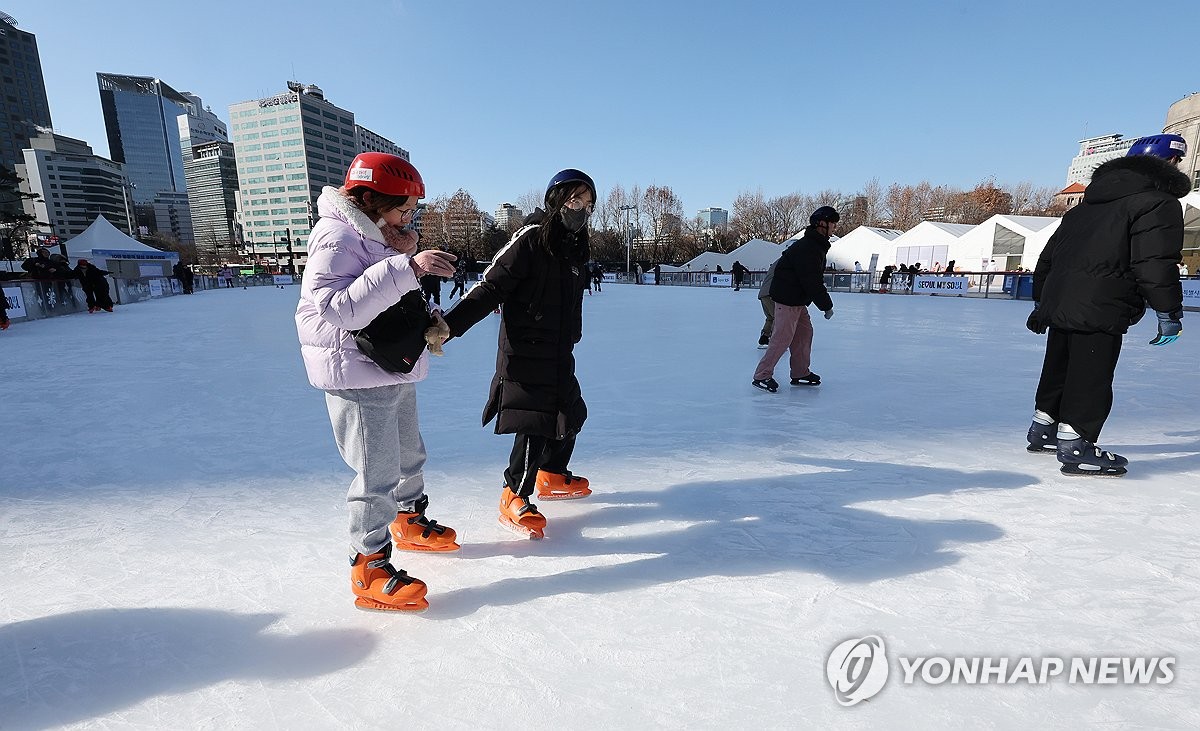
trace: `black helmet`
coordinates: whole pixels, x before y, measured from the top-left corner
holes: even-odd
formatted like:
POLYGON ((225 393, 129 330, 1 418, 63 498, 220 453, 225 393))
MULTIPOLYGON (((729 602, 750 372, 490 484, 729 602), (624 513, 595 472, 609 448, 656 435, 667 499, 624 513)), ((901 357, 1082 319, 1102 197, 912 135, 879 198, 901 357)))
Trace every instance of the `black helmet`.
POLYGON ((821 206, 812 212, 809 219, 810 225, 814 225, 821 221, 835 223, 839 222, 840 216, 836 210, 830 206, 821 206))

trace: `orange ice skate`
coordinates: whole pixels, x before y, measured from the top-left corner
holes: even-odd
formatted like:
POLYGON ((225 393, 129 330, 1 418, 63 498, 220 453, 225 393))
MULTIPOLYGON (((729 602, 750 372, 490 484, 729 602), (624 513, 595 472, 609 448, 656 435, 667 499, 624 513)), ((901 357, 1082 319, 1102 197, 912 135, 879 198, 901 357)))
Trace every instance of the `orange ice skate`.
POLYGON ((502 493, 499 520, 502 525, 527 538, 536 540, 544 537, 544 530, 547 520, 537 510, 535 506, 522 497, 515 495, 509 487, 505 486, 502 493))
POLYGON ((565 500, 585 498, 590 495, 589 482, 586 478, 573 475, 569 472, 562 474, 539 470, 536 479, 538 497, 542 500, 565 500))
POLYGON ((456 540, 456 533, 453 529, 426 518, 425 511, 429 501, 427 496, 423 496, 415 503, 413 512, 400 512, 389 528, 397 549, 402 550, 438 552, 457 551, 460 547, 456 540))
POLYGON ((405 571, 396 569, 390 564, 391 547, 389 543, 381 552, 369 555, 355 554, 351 561, 351 577, 352 591, 356 596, 355 605, 362 609, 384 611, 404 611, 421 610, 429 607, 426 599, 427 587, 421 580, 408 576, 405 571))

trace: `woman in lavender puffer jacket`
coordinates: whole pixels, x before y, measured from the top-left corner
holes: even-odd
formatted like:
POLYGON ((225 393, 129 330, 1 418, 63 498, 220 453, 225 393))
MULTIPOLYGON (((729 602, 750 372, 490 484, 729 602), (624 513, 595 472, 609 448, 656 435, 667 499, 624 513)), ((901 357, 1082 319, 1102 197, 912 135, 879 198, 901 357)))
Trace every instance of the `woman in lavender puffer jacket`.
POLYGON ((350 513, 351 583, 357 607, 380 610, 405 610, 426 608, 426 584, 391 566, 392 539, 401 550, 456 551, 455 531, 427 518, 422 469, 427 455, 419 431, 415 384, 426 377, 428 355, 423 353, 410 373, 385 372, 356 347, 353 331, 362 329, 409 291, 419 287, 418 278, 425 273, 452 276, 454 256, 440 251, 416 251, 417 233, 407 228, 426 189, 418 171, 402 157, 380 153, 362 153, 354 159, 342 188, 326 187, 318 201, 320 219, 312 229, 296 319, 303 359, 311 385, 324 391, 335 438, 343 459, 357 473, 347 494, 350 513))

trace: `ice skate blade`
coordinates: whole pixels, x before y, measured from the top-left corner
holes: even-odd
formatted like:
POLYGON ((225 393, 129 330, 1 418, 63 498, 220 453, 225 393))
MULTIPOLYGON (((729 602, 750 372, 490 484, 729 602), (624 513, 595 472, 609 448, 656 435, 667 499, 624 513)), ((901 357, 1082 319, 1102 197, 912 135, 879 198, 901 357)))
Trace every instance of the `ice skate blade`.
POLYGON ((531 529, 530 528, 513 523, 500 515, 498 522, 507 529, 520 536, 529 540, 540 540, 544 538, 544 531, 531 529))
POLYGON ((358 597, 355 601, 356 608, 366 611, 395 612, 400 611, 421 611, 429 607, 428 601, 424 598, 407 603, 403 605, 396 605, 386 604, 364 597, 358 597))
POLYGON ((1124 467, 1106 468, 1101 468, 1092 470, 1084 469, 1078 465, 1072 464, 1064 464, 1060 467, 1060 471, 1063 475, 1072 476, 1099 477, 1114 478, 1120 477, 1128 473, 1124 467))
POLYGON ((1026 449, 1031 453, 1057 455, 1057 445, 1049 445, 1041 446, 1029 444, 1026 449))
POLYGON ((405 551, 442 553, 451 552, 460 550, 461 546, 457 543, 453 543, 440 545, 433 545, 419 544, 407 542, 394 541, 396 549, 405 551))

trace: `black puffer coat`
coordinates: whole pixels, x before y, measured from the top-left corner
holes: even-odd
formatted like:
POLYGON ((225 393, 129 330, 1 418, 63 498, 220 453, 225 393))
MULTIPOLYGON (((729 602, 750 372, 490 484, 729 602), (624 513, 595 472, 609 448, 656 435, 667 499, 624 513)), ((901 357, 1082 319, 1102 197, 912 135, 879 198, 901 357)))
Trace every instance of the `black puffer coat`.
POLYGON ((770 290, 770 297, 775 303, 790 306, 806 306, 814 303, 822 312, 833 308, 832 301, 824 283, 824 274, 827 253, 830 247, 830 239, 819 233, 814 226, 809 226, 802 237, 785 250, 778 261, 770 290))
POLYGON ((1188 177, 1167 161, 1150 155, 1117 158, 1098 166, 1085 192, 1083 202, 1066 213, 1058 230, 1051 236, 1035 268, 1033 298, 1040 303, 1037 316, 1044 324, 1064 330, 1123 334, 1141 318, 1147 308, 1168 313, 1182 308, 1182 292, 1177 265, 1181 260, 1183 217, 1179 200, 1191 190, 1188 177))
POLYGON ((582 337, 582 297, 588 275, 585 264, 589 257, 586 234, 572 235, 556 224, 548 251, 538 235, 546 215, 540 208, 524 220, 526 225, 497 253, 480 282, 444 317, 455 338, 503 304, 496 371, 483 415, 484 425, 497 417, 495 432, 528 434, 560 439, 579 432, 588 414, 575 373, 573 347, 582 337))

